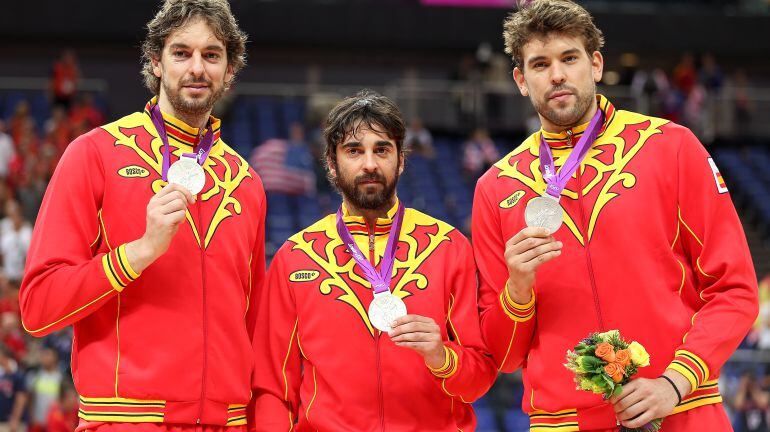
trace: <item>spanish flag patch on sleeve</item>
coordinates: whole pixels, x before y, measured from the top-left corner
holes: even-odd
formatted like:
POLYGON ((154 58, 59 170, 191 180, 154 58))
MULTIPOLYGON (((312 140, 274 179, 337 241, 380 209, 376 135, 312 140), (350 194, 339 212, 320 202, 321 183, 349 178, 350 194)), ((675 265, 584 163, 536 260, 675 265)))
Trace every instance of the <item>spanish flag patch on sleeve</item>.
POLYGON ((718 168, 715 163, 711 157, 709 157, 708 162, 711 168, 717 188, 718 192, 721 194, 727 193, 728 191, 727 187, 721 174, 718 168))

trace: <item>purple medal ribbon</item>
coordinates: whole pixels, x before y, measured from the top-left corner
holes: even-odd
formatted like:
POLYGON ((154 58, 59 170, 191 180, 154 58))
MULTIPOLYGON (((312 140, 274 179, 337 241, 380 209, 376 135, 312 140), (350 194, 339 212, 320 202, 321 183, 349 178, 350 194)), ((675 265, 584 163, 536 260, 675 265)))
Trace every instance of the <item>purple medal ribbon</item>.
POLYGON ((539 157, 543 171, 543 177, 547 185, 546 192, 552 197, 558 200, 568 181, 575 172, 586 155, 591 146, 596 139, 603 121, 603 112, 599 108, 595 114, 586 129, 564 164, 557 174, 552 153, 541 132, 540 152, 539 157))
MULTIPOLYGON (((151 107, 150 111, 152 121, 159 135, 164 146, 163 152, 162 171, 162 179, 168 183, 168 171, 170 167, 170 149, 164 120, 157 104, 151 107)), ((185 153, 181 156, 195 158, 198 165, 203 165, 213 145, 214 137, 212 128, 208 124, 207 132, 199 142, 199 148, 197 153, 185 153)))
POLYGON ((390 290, 390 284, 392 277, 392 271, 395 259, 396 246, 400 232, 404 211, 404 207, 400 202, 398 209, 394 218, 390 234, 381 263, 380 271, 378 272, 361 251, 358 247, 343 219, 342 208, 337 211, 337 230, 344 244, 348 249, 356 263, 360 266, 364 273, 366 279, 371 283, 374 293, 377 294, 390 290))

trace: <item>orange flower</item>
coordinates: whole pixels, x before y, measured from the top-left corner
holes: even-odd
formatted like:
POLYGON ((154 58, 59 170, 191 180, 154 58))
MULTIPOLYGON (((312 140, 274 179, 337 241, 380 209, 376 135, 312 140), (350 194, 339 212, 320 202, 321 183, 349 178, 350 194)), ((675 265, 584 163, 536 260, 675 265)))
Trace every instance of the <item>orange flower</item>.
POLYGON ((615 353, 615 362, 619 364, 620 366, 624 368, 628 366, 630 364, 631 360, 630 352, 626 349, 622 350, 620 350, 615 353))
POLYGON ((598 344, 595 350, 596 356, 609 363, 614 362, 616 357, 615 353, 614 348, 611 344, 604 342, 598 344))
POLYGON ((617 363, 610 363, 604 367, 604 371, 611 377, 614 382, 618 383, 622 381, 623 377, 624 368, 617 363))

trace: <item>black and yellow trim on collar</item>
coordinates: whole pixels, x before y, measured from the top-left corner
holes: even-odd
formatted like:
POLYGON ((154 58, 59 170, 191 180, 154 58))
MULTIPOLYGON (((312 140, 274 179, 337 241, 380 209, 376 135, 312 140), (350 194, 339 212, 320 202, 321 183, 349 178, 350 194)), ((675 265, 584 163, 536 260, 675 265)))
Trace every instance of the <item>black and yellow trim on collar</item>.
MULTIPOLYGON (((343 216, 343 220, 346 224, 352 235, 370 235, 369 228, 366 223, 365 219, 361 216, 351 216, 347 208, 343 202, 342 206, 343 216)), ((376 236, 387 236, 390 230, 399 205, 399 200, 396 199, 395 204, 389 209, 385 218, 378 218, 372 234, 376 236)))
MULTIPOLYGON (((165 112, 161 112, 166 126, 166 130, 168 137, 178 143, 193 147, 197 144, 199 137, 207 132, 207 130, 202 130, 190 126, 183 121, 165 112)), ((214 146, 218 143, 221 133, 221 120, 214 117, 210 116, 209 124, 213 131, 214 135, 214 146)), ((153 106, 157 104, 157 96, 151 99, 145 106, 144 111, 146 115, 151 116, 150 111, 153 106)))

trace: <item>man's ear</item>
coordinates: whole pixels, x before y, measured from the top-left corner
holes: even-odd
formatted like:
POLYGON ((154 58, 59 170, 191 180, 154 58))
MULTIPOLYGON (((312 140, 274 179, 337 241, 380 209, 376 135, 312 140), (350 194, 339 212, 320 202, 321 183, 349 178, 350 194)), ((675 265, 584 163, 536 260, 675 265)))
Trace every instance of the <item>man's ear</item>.
POLYGON ((230 88, 232 80, 233 80, 235 73, 234 75, 234 70, 233 66, 228 64, 224 79, 225 88, 226 90, 230 88))
POLYGON ((595 51, 592 56, 592 73, 594 81, 597 83, 601 81, 603 73, 603 56, 599 51, 595 51))
POLYGON ((152 57, 151 60, 152 69, 153 73, 157 78, 161 78, 162 74, 162 66, 158 58, 152 57))
POLYGON ((519 67, 515 67, 512 72, 513 78, 522 96, 527 97, 529 96, 528 89, 523 71, 519 67))
POLYGON ((336 178, 337 176, 337 169, 335 160, 330 156, 326 156, 326 162, 329 172, 329 173, 332 178, 336 178))

